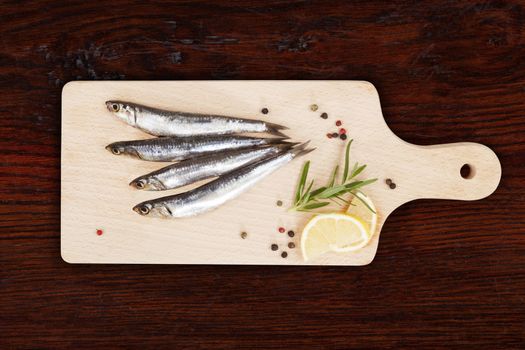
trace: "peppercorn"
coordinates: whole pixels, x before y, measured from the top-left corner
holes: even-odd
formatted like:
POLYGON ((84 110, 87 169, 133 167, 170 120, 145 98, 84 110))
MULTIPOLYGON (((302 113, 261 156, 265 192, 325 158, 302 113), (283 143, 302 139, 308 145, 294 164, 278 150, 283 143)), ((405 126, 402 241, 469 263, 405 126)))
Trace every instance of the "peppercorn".
POLYGON ((342 134, 338 137, 342 140, 346 140, 347 139, 347 135, 346 134, 342 134))
POLYGON ((260 111, 264 114, 268 114, 269 111, 268 108, 264 108, 260 111))
POLYGON ((337 120, 335 124, 337 126, 341 126, 342 124, 343 123, 339 120, 337 120))
POLYGON ((324 112, 319 116, 323 119, 327 119, 328 118, 328 114, 324 112))
POLYGON ((278 231, 281 233, 284 233, 285 232, 285 228, 283 227, 279 227, 278 231))
POLYGON ((288 236, 290 237, 294 237, 295 234, 293 230, 289 230, 288 232, 288 236))
POLYGON ((276 244, 272 244, 271 246, 271 250, 274 251, 278 250, 278 245, 276 244))
POLYGON ((282 252, 281 256, 282 258, 286 258, 288 255, 288 253, 286 252, 282 252))
POLYGON ((318 105, 314 104, 313 103, 310 107, 311 110, 313 111, 317 111, 318 109, 318 105))
POLYGON ((295 244, 293 242, 289 242, 291 243, 288 243, 288 247, 291 249, 294 249, 295 248, 295 244))
POLYGON ((396 184, 394 183, 392 183, 389 185, 390 189, 395 189, 396 188, 396 184))
POLYGON ((246 239, 247 237, 247 232, 242 232, 240 236, 241 236, 242 239, 246 239))

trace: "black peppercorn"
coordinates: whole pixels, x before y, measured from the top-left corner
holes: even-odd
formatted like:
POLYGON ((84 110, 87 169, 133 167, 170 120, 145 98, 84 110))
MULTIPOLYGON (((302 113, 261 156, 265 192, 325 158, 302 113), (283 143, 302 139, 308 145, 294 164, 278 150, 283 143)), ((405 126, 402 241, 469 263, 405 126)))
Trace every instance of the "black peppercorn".
POLYGON ((264 108, 260 111, 264 114, 268 114, 269 111, 268 108, 264 108))
POLYGON ((328 118, 328 114, 324 112, 319 116, 323 119, 327 119, 328 118))
POLYGON ((346 134, 342 134, 339 136, 341 140, 346 140, 347 139, 347 135, 346 134))
POLYGON ((291 242, 289 244, 288 242, 288 247, 291 249, 295 248, 295 243, 291 242))
POLYGON ((288 253, 286 252, 282 252, 281 256, 282 258, 286 258, 288 255, 288 253))
POLYGON ((278 250, 278 245, 276 244, 272 244, 271 246, 271 250, 274 251, 278 250))
POLYGON ((290 237, 294 237, 295 234, 294 231, 290 230, 289 232, 288 230, 288 236, 290 237))

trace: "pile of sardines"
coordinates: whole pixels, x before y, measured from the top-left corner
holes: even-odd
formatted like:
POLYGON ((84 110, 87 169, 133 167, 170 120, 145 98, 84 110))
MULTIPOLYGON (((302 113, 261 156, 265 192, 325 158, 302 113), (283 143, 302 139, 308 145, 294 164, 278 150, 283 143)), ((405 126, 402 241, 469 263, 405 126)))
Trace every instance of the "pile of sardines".
POLYGON ((205 184, 185 192, 140 203, 132 209, 141 215, 174 218, 189 217, 209 211, 238 196, 263 178, 292 160, 313 150, 307 148, 307 143, 293 143, 285 141, 289 138, 280 131, 288 128, 283 126, 258 120, 243 119, 225 116, 169 111, 121 101, 107 101, 106 106, 111 113, 129 125, 157 137, 143 140, 123 141, 110 144, 105 148, 116 155, 127 155, 146 161, 177 162, 135 179, 129 184, 138 190, 159 191, 169 190, 192 184, 201 180, 211 180, 205 184), (270 134, 273 137, 249 137, 242 134, 270 134))

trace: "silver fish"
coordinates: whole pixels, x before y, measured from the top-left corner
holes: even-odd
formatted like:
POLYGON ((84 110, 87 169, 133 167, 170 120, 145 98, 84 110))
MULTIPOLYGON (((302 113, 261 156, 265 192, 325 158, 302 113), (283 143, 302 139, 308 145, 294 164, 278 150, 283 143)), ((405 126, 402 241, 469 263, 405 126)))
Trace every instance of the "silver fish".
POLYGON ((197 188, 183 193, 165 197, 143 202, 135 206, 133 210, 144 216, 149 216, 171 218, 178 218, 194 216, 209 211, 218 207, 226 202, 235 198, 269 174, 288 163, 296 157, 306 154, 315 149, 306 149, 308 142, 297 146, 279 155, 245 166, 226 174, 219 178, 197 188))
POLYGON ((271 157, 288 150, 296 144, 292 143, 283 143, 283 144, 264 146, 251 149, 230 150, 216 154, 212 154, 185 160, 165 167, 145 175, 139 177, 131 181, 130 185, 138 189, 156 191, 174 189, 203 180, 223 175, 242 166, 262 160, 271 157))
POLYGON ((115 115, 120 120, 149 134, 157 136, 184 136, 207 135, 222 135, 240 133, 267 133, 279 136, 285 136, 280 130, 289 129, 284 126, 259 120, 244 119, 225 116, 169 111, 121 101, 106 101, 107 109, 115 115))
POLYGON ((165 137, 141 140, 114 142, 105 148, 116 155, 126 154, 139 159, 150 161, 178 161, 211 153, 227 150, 249 148, 257 146, 281 143, 286 138, 260 138, 243 136, 225 135, 223 136, 174 137, 165 137))

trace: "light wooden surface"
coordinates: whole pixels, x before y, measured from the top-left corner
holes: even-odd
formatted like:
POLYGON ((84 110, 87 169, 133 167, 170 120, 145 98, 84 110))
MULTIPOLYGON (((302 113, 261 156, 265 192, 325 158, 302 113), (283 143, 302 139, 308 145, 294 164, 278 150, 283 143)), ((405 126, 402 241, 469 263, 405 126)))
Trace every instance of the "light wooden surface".
POLYGON ((484 198, 495 190, 501 177, 501 166, 496 156, 488 147, 473 143, 421 146, 406 143, 393 134, 384 121, 377 92, 371 83, 360 81, 162 81, 90 82, 70 82, 63 88, 62 105, 61 222, 61 249, 63 260, 72 263, 168 263, 201 264, 304 264, 299 249, 287 249, 287 242, 294 241, 298 247, 301 229, 312 214, 287 212, 301 167, 305 160, 312 160, 310 174, 320 183, 326 181, 332 168, 343 159, 344 141, 326 139, 326 132, 336 131, 335 120, 341 120, 353 141, 351 159, 369 165, 360 178, 378 177, 378 181, 364 190, 378 207, 379 219, 378 229, 369 245, 358 252, 346 254, 328 254, 308 264, 341 265, 365 265, 372 261, 376 253, 382 225, 392 211, 404 203, 421 198, 435 198, 473 200, 484 198), (143 192, 132 189, 127 183, 135 177, 161 167, 162 163, 145 162, 109 153, 103 146, 115 141, 151 137, 119 121, 106 110, 104 102, 110 99, 127 100, 167 109, 257 118, 289 126, 288 135, 295 140, 310 140, 317 150, 279 170, 236 199, 212 212, 189 219, 161 219, 142 217, 131 210, 134 205, 144 200, 177 192, 143 192), (471 178, 463 179, 459 168, 468 163, 474 171, 471 178), (297 235, 292 239, 276 230, 280 226, 294 230, 297 235), (390 177, 398 187, 392 191, 383 181, 390 177), (281 247, 277 253, 268 248, 275 242, 281 247), (288 259, 280 258, 281 249, 288 251, 288 259), (313 113, 308 106, 315 103, 320 109, 313 113), (271 112, 265 116, 259 112, 265 106, 271 112), (248 232, 247 240, 239 238, 242 231, 248 232), (326 121, 318 116, 323 112, 329 113, 326 121), (284 202, 283 208, 275 205, 277 199, 284 202), (102 229, 105 233, 98 237, 96 229, 102 229))

